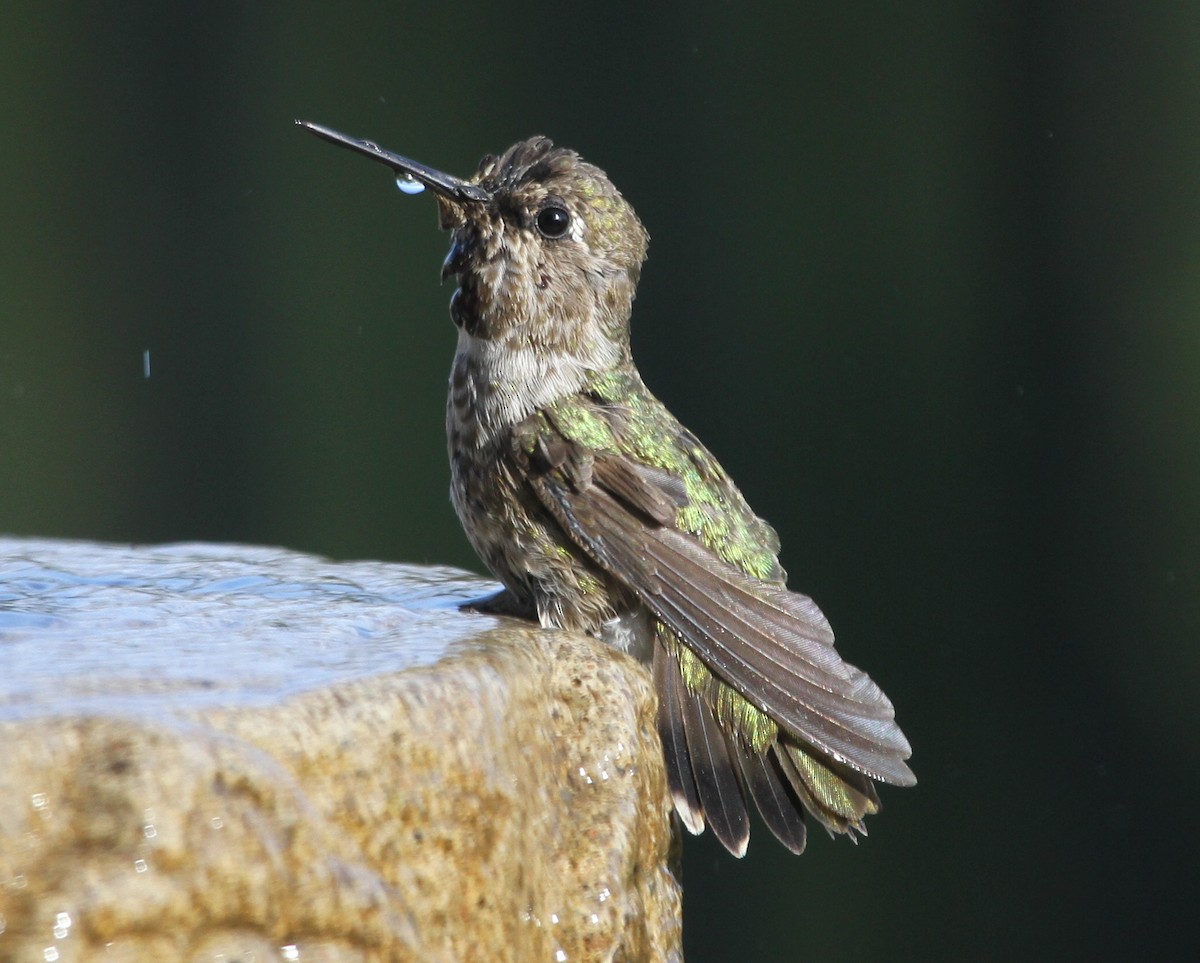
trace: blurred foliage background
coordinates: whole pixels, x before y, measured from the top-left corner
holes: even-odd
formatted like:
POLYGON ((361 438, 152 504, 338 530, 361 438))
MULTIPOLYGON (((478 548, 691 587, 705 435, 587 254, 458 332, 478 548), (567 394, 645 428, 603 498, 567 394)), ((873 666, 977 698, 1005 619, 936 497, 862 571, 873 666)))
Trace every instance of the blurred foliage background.
POLYGON ((1194 3, 817 3, 509 4, 39 4, 13 0, 0 41, 0 531, 138 542, 191 539, 273 543, 330 555, 477 566, 447 502, 442 408, 454 334, 436 277, 446 245, 429 197, 403 197, 383 170, 298 132, 292 118, 314 119, 460 174, 518 138, 544 132, 608 170, 654 237, 635 314, 634 347, 647 382, 722 459, 754 506, 780 530, 793 586, 815 596, 838 629, 841 650, 884 685, 915 748, 916 790, 884 792, 885 809, 859 847, 815 833, 806 856, 790 858, 760 829, 741 863, 703 837, 685 848, 688 960, 1085 959, 1186 955, 1197 888, 1200 629, 1200 21, 1194 3))

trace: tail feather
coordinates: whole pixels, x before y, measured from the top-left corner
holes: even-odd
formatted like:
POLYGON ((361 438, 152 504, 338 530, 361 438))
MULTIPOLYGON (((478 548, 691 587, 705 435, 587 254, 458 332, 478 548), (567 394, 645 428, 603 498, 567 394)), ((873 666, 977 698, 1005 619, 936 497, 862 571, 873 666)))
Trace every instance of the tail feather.
POLYGON ((669 654, 662 645, 654 645, 653 670, 659 705, 657 722, 661 741, 663 745, 669 788, 675 808, 688 831, 694 835, 700 835, 705 829, 704 810, 698 793, 686 737, 682 701, 687 695, 680 673, 678 660, 669 654))
POLYGON ((832 833, 867 835, 863 817, 879 812, 880 802, 874 784, 869 777, 847 766, 790 743, 778 743, 772 748, 777 760, 806 809, 832 833))
POLYGON ((785 848, 797 856, 804 851, 806 844, 806 829, 803 807, 772 753, 757 753, 739 745, 737 755, 745 783, 766 825, 785 848))
POLYGON ((708 826, 730 853, 739 858, 745 854, 749 840, 749 821, 743 790, 739 780, 739 771, 730 752, 726 737, 710 711, 694 693, 683 687, 681 705, 688 752, 700 803, 708 826))
POLYGON ((873 780, 847 765, 833 760, 811 747, 801 747, 784 734, 760 753, 733 732, 725 732, 702 697, 684 684, 677 658, 662 645, 656 645, 653 669, 659 700, 658 728, 663 745, 670 790, 675 809, 688 832, 699 835, 708 826, 731 854, 740 857, 747 851, 750 830, 746 799, 752 799, 769 831, 792 853, 803 853, 807 840, 806 818, 810 815, 832 834, 867 835, 863 817, 879 812, 880 802, 873 780))

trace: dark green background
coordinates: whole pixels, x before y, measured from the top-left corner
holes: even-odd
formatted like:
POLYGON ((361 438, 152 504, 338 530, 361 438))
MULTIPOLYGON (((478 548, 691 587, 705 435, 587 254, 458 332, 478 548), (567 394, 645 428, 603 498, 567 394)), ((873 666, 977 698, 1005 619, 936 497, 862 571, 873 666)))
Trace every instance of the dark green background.
POLYGON ((815 833, 807 855, 790 858, 760 830, 740 863, 704 837, 685 850, 688 960, 1036 959, 1177 958, 1196 946, 1200 524, 1200 20, 1195 3, 629 4, 481 4, 109 5, 12 3, 0 38, 0 531, 130 541, 200 539, 274 543, 337 556, 476 565, 447 501, 442 406, 454 334, 436 277, 445 246, 430 198, 401 196, 384 171, 293 129, 293 117, 315 119, 464 175, 482 154, 539 131, 575 148, 611 173, 655 238, 635 311, 634 344, 646 380, 722 459, 755 507, 779 529, 793 586, 812 594, 832 618, 844 653, 884 685, 915 748, 916 790, 884 790, 885 809, 859 847, 815 833))

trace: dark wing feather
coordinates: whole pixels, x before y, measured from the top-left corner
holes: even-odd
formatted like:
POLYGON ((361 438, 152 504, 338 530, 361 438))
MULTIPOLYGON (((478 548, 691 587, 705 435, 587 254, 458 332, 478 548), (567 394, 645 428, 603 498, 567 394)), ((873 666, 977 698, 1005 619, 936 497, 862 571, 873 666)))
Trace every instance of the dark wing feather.
MULTIPOLYGON (((809 598, 755 579, 720 558, 693 537, 662 522, 662 500, 637 494, 640 488, 653 492, 653 480, 633 461, 612 453, 594 456, 587 485, 573 485, 554 471, 531 475, 530 482, 540 498, 574 540, 603 568, 622 581, 726 683, 778 722, 790 735, 874 778, 900 785, 912 785, 916 780, 904 762, 911 748, 895 723, 892 704, 866 674, 840 660, 827 622, 809 598), (640 485, 629 478, 641 475, 640 485)), ((661 494, 661 499, 673 501, 674 492, 661 494)))

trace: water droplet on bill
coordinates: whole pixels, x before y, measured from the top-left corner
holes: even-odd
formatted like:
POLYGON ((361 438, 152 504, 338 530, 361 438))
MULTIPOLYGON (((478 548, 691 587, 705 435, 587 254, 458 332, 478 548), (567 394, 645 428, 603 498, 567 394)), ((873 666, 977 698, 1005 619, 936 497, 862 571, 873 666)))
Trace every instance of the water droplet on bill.
POLYGON ((396 184, 399 189, 406 194, 413 195, 421 193, 425 189, 425 185, 409 174, 400 171, 396 178, 396 184))

